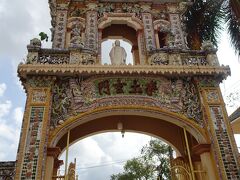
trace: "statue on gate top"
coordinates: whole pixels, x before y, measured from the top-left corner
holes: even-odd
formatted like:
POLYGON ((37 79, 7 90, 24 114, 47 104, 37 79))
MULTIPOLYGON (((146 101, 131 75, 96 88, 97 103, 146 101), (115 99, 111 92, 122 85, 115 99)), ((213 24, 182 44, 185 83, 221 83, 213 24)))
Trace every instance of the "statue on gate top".
POLYGON ((114 65, 119 65, 126 64, 126 60, 127 54, 124 48, 120 46, 120 41, 118 40, 116 40, 114 44, 115 44, 112 48, 109 54, 111 60, 111 64, 114 65))

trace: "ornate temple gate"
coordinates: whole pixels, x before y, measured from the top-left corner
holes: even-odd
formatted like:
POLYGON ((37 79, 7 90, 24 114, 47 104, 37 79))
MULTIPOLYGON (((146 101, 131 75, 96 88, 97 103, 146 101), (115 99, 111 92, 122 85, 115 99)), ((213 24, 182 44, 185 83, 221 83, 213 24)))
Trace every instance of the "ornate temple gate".
POLYGON ((176 1, 134 1, 130 2, 121 0, 117 1, 97 0, 89 1, 81 0, 50 0, 50 6, 52 18, 53 49, 45 49, 41 47, 41 42, 37 39, 33 39, 28 46, 28 54, 26 63, 18 66, 18 74, 27 93, 27 99, 17 159, 15 179, 54 179, 62 162, 58 159, 59 155, 64 149, 78 140, 95 133, 107 131, 118 131, 118 122, 122 123, 124 130, 146 133, 163 139, 171 145, 177 152, 177 159, 172 160, 172 179, 210 180, 219 179, 239 180, 239 163, 237 159, 237 149, 229 123, 224 103, 219 87, 220 82, 230 74, 229 67, 219 65, 215 50, 209 43, 205 43, 200 51, 188 49, 184 39, 186 35, 181 25, 181 17, 189 3, 176 1), (133 66, 122 63, 118 65, 103 65, 105 60, 101 58, 101 42, 109 38, 118 38, 128 40, 132 46, 133 66))

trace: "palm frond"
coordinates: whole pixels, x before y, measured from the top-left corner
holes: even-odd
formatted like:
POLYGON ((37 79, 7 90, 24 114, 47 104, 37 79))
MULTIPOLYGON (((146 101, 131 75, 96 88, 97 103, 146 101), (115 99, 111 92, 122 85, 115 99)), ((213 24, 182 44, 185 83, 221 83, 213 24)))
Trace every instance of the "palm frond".
POLYGON ((226 14, 225 19, 227 23, 228 32, 230 36, 231 43, 235 50, 236 54, 238 54, 238 56, 240 56, 240 2, 239 0, 235 0, 234 2, 230 0, 228 4, 226 5, 225 10, 226 14), (239 5, 239 7, 234 6, 237 4, 239 5))
POLYGON ((193 5, 189 7, 185 14, 185 20, 186 30, 188 35, 187 39, 190 46, 190 48, 196 49, 200 49, 201 45, 203 41, 210 40, 217 48, 217 45, 219 33, 222 28, 222 22, 224 17, 224 13, 222 7, 222 2, 224 1, 214 0, 205 0, 207 1, 200 0, 196 0, 193 4, 193 5))

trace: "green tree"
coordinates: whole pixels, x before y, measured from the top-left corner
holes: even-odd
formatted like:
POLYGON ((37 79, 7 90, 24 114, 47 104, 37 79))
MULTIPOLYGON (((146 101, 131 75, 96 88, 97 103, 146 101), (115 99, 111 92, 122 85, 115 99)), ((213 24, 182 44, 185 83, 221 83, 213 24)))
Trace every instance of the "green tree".
POLYGON ((173 150, 172 149, 170 146, 157 139, 153 139, 155 140, 150 140, 149 144, 148 144, 142 148, 141 153, 142 155, 143 153, 143 159, 144 157, 147 161, 151 161, 152 162, 150 163, 155 165, 155 169, 158 175, 157 175, 159 180, 170 179, 170 160, 172 157, 173 150))
POLYGON ((44 41, 48 42, 48 35, 46 33, 42 32, 39 33, 40 39, 42 41, 46 40, 44 41))
POLYGON ((124 171, 123 173, 119 173, 111 176, 111 180, 146 180, 157 179, 161 180, 170 179, 170 159, 172 156, 172 148, 161 141, 157 139, 153 139, 155 140, 150 140, 148 144, 144 146, 141 150, 141 156, 137 158, 134 158, 130 160, 128 160, 124 166, 124 171))
POLYGON ((235 50, 238 55, 240 55, 240 0, 195 0, 193 4, 189 7, 185 14, 185 19, 186 31, 188 35, 187 38, 189 47, 193 49, 200 49, 201 45, 203 41, 210 40, 216 47, 217 44, 219 33, 222 28, 222 24, 225 23, 227 27, 231 42, 231 43, 235 50))

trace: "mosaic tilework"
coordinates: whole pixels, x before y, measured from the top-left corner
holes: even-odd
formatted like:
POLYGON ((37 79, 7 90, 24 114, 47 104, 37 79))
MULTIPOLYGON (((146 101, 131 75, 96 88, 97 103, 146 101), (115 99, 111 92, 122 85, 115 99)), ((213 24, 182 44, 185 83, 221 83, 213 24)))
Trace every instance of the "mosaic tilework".
POLYGON ((97 12, 93 11, 88 11, 90 12, 87 12, 86 18, 87 23, 86 32, 86 38, 87 42, 86 43, 87 47, 93 50, 96 50, 97 48, 98 31, 97 22, 97 12))
POLYGON ((173 33, 175 36, 175 46, 180 47, 180 48, 185 47, 185 44, 182 30, 181 26, 181 22, 180 18, 178 14, 170 14, 169 16, 171 24, 171 28, 173 33))
POLYGON ((150 13, 143 13, 142 16, 143 21, 144 25, 144 30, 146 43, 146 47, 148 51, 150 51, 156 48, 155 44, 154 35, 152 23, 152 17, 150 13))
POLYGON ((238 180, 240 177, 238 173, 238 171, 236 161, 233 154, 234 154, 231 146, 229 137, 228 135, 226 126, 224 120, 222 108, 219 106, 212 106, 210 107, 211 117, 213 121, 214 127, 214 128, 219 146, 221 155, 223 161, 226 174, 228 179, 231 180, 238 180))
POLYGON ((221 100, 219 100, 219 96, 217 90, 208 90, 207 93, 207 99, 209 103, 217 103, 221 100))
POLYGON ((33 107, 31 108, 30 119, 30 123, 28 132, 27 141, 23 164, 22 169, 21 180, 31 180, 36 179, 38 163, 38 156, 40 141, 41 139, 42 125, 44 110, 44 108, 42 107, 33 107))
POLYGON ((39 89, 33 91, 32 99, 32 102, 37 103, 45 103, 46 101, 47 95, 45 91, 43 90, 37 90, 39 89))
POLYGON ((62 48, 60 49, 64 48, 65 40, 66 25, 67 19, 67 10, 63 9, 61 9, 57 11, 57 13, 56 18, 57 16, 55 31, 53 42, 53 47, 56 48, 62 48))

